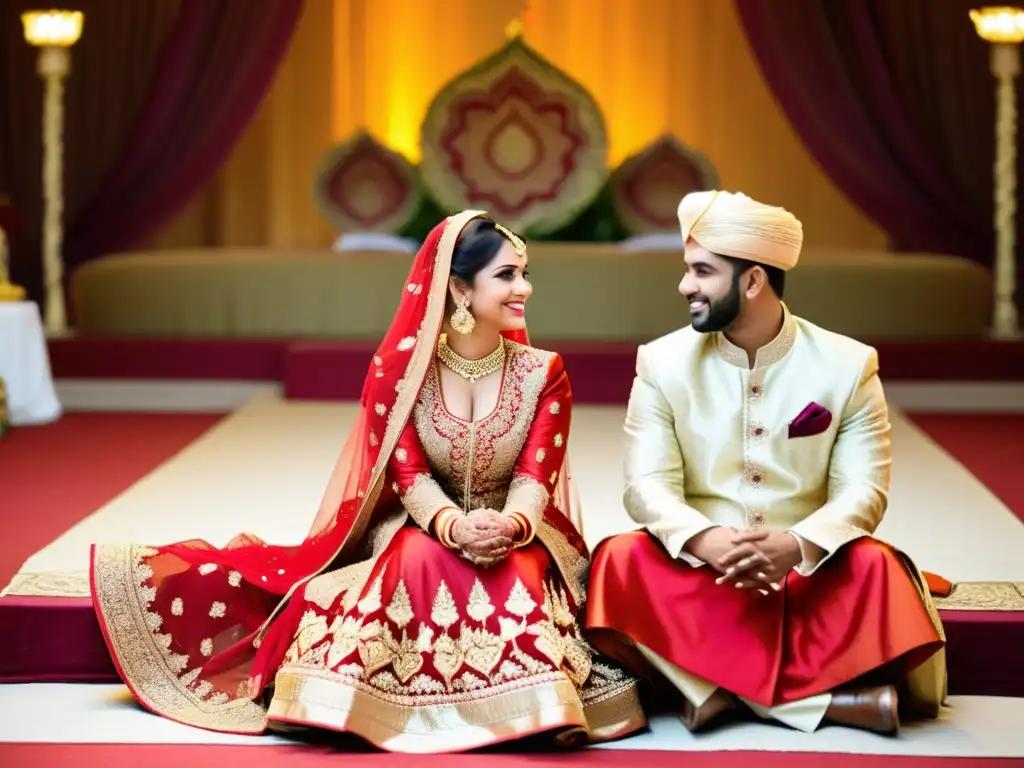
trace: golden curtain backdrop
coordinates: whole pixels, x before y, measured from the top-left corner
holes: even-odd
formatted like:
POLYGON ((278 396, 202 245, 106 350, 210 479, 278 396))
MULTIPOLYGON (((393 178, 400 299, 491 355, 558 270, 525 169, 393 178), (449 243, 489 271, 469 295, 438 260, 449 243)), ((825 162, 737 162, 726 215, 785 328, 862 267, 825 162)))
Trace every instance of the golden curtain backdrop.
MULTIPOLYGON (((290 51, 257 119, 213 184, 153 243, 160 246, 209 245, 327 246, 335 235, 315 210, 310 190, 315 165, 332 144, 362 127, 414 161, 419 159, 419 124, 432 98, 448 80, 505 44, 505 25, 523 10, 524 0, 424 2, 420 0, 309 0, 290 51)), ((525 37, 534 48, 589 89, 603 109, 609 129, 610 163, 615 164, 665 132, 706 153, 719 171, 722 186, 792 209, 804 222, 807 245, 883 248, 886 235, 851 205, 810 157, 774 100, 749 49, 732 2, 704 0, 533 0, 525 37)))

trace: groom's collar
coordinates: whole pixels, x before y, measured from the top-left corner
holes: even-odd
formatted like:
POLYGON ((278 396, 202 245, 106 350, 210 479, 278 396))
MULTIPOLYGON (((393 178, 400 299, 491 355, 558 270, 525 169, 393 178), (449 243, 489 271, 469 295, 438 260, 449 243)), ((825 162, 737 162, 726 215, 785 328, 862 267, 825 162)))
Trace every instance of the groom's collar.
MULTIPOLYGON (((764 368, 782 360, 790 352, 796 337, 796 320, 783 302, 784 317, 781 330, 773 340, 759 349, 755 357, 754 369, 764 368)), ((715 345, 718 352, 726 362, 738 367, 746 369, 750 368, 748 355, 744 350, 730 342, 722 332, 716 332, 715 345)))

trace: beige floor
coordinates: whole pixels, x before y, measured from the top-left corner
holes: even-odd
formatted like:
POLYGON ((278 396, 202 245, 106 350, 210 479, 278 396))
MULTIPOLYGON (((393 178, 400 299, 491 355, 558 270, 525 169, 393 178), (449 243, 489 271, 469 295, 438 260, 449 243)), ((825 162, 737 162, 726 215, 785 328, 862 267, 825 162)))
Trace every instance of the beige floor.
MULTIPOLYGON (((1018 737, 1020 723, 1024 722, 1024 699, 1000 699, 980 697, 954 697, 938 721, 908 726, 894 739, 836 727, 824 728, 810 735, 771 725, 748 723, 730 726, 698 736, 691 735, 675 717, 658 717, 648 732, 600 748, 611 749, 678 751, 723 751, 822 752, 930 756, 979 757, 1024 757, 1024 740, 1018 737)), ((189 744, 223 744, 265 746, 287 743, 286 737, 271 735, 255 737, 236 736, 194 729, 144 712, 134 704, 124 688, 116 685, 0 685, 0 742, 62 743, 189 744)))

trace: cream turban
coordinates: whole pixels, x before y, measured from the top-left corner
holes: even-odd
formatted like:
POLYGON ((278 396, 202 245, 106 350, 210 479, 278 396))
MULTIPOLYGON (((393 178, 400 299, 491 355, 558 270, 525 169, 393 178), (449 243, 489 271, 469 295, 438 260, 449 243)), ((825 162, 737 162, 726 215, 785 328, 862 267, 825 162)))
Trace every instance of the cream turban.
POLYGON ((802 225, 798 219, 785 209, 760 203, 743 194, 720 191, 707 191, 687 194, 678 205, 678 214, 684 243, 691 237, 708 250, 719 255, 745 259, 785 270, 792 269, 798 262, 803 239, 802 225))

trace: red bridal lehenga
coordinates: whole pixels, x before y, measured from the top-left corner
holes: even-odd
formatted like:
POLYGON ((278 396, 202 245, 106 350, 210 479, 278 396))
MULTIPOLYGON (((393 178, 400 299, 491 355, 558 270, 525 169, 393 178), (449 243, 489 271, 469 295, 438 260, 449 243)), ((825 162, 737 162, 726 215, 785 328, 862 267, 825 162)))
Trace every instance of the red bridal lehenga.
POLYGON ((212 730, 241 733, 309 726, 353 733, 384 749, 405 752, 442 752, 471 749, 549 731, 565 743, 616 739, 646 726, 634 679, 612 663, 597 657, 583 638, 578 620, 585 598, 588 552, 577 530, 565 455, 572 405, 568 380, 558 356, 530 347, 525 333, 509 334, 498 406, 485 419, 466 423, 448 412, 439 392, 435 352, 444 312, 451 258, 462 227, 483 212, 463 212, 434 228, 414 261, 396 317, 371 364, 363 390, 359 420, 349 436, 307 539, 295 547, 273 546, 243 533, 220 550, 199 539, 165 546, 94 545, 91 569, 93 601, 106 641, 122 679, 143 706, 172 720, 212 730), (493 568, 477 568, 427 532, 436 512, 445 507, 499 509, 525 520, 534 538, 493 568))

